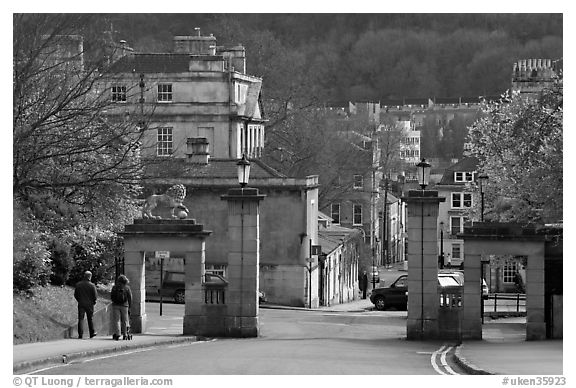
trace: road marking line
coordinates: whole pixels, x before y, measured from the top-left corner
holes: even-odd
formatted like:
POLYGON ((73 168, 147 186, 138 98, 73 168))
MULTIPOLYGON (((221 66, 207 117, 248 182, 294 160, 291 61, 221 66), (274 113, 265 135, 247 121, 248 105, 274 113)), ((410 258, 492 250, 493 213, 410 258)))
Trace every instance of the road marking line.
POLYGON ((34 374, 40 372, 41 372, 52 369, 68 365, 66 364, 58 364, 60 365, 55 365, 48 367, 36 370, 34 370, 24 374, 25 375, 34 374))
POLYGON ((447 373, 443 372, 441 368, 437 365, 436 360, 436 355, 444 350, 445 346, 443 344, 443 346, 431 354, 431 364, 435 371, 439 374, 443 375, 447 375, 447 373))
POLYGON ((213 339, 209 340, 193 342, 189 342, 178 344, 171 345, 166 348, 175 348, 192 345, 203 343, 213 342, 217 340, 216 339, 213 339))
POLYGON ((448 364, 446 359, 447 353, 453 349, 453 347, 448 347, 443 353, 442 351, 441 360, 442 365, 450 374, 455 375, 460 375, 452 369, 448 364))

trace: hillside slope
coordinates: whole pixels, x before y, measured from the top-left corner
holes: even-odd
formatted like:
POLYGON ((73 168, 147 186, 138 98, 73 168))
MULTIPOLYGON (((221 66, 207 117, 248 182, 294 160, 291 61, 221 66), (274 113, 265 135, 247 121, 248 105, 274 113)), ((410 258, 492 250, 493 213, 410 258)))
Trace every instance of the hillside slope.
MULTIPOLYGON (((13 294, 13 344, 47 341, 61 338, 65 329, 77 323, 77 304, 73 296, 74 292, 74 287, 47 286, 34 288, 31 296, 17 294, 13 294)), ((109 303, 109 291, 105 288, 99 288, 99 298, 96 305, 96 311, 109 303)))

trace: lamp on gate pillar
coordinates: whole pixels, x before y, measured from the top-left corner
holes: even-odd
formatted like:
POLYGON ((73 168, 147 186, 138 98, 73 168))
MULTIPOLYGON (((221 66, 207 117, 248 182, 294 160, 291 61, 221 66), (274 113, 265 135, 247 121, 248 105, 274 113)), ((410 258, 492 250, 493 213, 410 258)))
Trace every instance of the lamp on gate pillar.
MULTIPOLYGON (((228 267, 228 275, 230 287, 227 292, 227 306, 224 312, 229 319, 223 323, 225 336, 250 337, 258 335, 258 294, 260 243, 259 202, 263 200, 265 196, 256 188, 247 187, 250 176, 250 163, 244 153, 241 159, 236 162, 238 183, 240 187, 229 188, 227 193, 220 198, 228 202, 228 236, 231 242, 228 252, 228 263, 234 263, 228 267)), ((207 321, 206 325, 210 325, 212 321, 207 321)))
POLYGON ((488 175, 484 174, 486 173, 481 173, 477 178, 479 186, 481 198, 481 222, 484 222, 484 192, 486 183, 488 179, 488 175))
MULTIPOLYGON (((241 201, 241 223, 240 254, 241 258, 240 277, 240 304, 242 309, 243 303, 243 293, 244 271, 244 201, 241 201)), ((245 154, 243 154, 242 158, 237 164, 238 181, 240 186, 243 194, 245 186, 248 184, 250 172, 250 163, 247 159, 245 154)))
POLYGON ((238 180, 241 187, 244 188, 248 184, 250 172, 250 163, 247 159, 245 154, 243 154, 242 159, 241 158, 237 164, 238 180))
POLYGON ((416 166, 418 170, 418 182, 421 187, 422 190, 425 190, 426 186, 429 184, 431 165, 423 158, 416 166))

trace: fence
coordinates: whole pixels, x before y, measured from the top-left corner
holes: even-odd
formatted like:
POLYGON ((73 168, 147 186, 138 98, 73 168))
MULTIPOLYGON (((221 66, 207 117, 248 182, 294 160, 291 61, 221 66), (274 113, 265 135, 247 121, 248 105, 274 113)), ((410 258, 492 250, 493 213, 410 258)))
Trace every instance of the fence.
POLYGON ((484 313, 508 313, 513 312, 517 313, 526 312, 526 295, 518 293, 514 294, 508 293, 495 293, 489 295, 487 300, 484 301, 484 313))

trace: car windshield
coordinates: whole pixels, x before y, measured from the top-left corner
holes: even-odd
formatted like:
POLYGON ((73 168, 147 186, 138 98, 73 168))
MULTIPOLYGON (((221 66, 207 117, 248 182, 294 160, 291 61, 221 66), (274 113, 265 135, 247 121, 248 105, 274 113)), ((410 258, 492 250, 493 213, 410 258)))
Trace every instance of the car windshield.
POLYGON ((460 285, 453 277, 447 276, 439 276, 438 279, 439 283, 441 287, 455 286, 459 286, 460 285))

